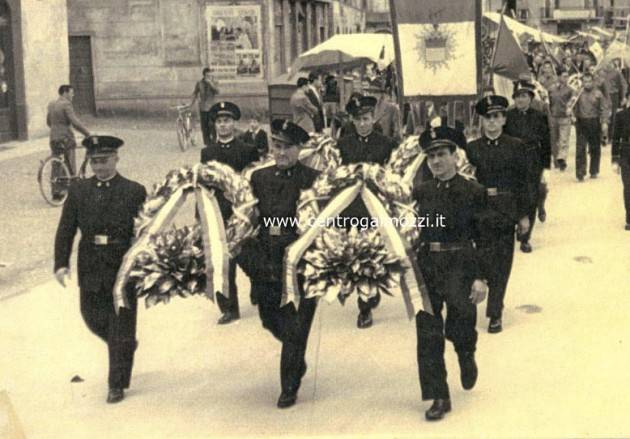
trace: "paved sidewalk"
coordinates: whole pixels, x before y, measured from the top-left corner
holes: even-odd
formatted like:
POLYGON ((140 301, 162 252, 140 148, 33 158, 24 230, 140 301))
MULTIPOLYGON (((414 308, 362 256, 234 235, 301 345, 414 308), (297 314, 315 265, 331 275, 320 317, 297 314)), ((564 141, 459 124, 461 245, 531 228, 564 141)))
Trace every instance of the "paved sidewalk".
MULTIPOLYGON (((5 389, 28 438, 78 438, 145 437, 149 438, 270 437, 301 436, 471 438, 627 437, 630 433, 630 373, 630 324, 627 316, 630 305, 630 232, 624 232, 620 178, 609 171, 610 148, 603 151, 601 178, 577 184, 570 170, 551 173, 547 223, 537 224, 532 241, 534 252, 527 255, 517 251, 506 301, 503 334, 493 335, 486 333, 485 304, 479 305, 477 357, 480 369, 478 385, 470 393, 461 389, 457 359, 449 343, 445 353, 454 408, 441 423, 427 423, 422 415, 430 403, 420 401, 416 364, 414 323, 407 321, 401 297, 384 297, 375 314, 375 325, 366 331, 356 329, 356 301, 348 299, 346 306, 321 304, 314 320, 307 355, 308 368, 296 407, 279 411, 275 406, 279 391, 279 343, 262 328, 256 309, 248 304, 248 280, 238 273, 243 320, 227 326, 215 325, 220 313, 204 298, 175 299, 168 305, 139 310, 138 349, 131 390, 123 402, 115 406, 105 404, 107 357, 105 345, 88 331, 80 317, 77 287, 61 288, 48 278, 24 294, 0 301, 0 365, 0 393, 5 389), (77 374, 85 381, 78 383, 69 382, 77 374)), ((152 162, 153 166, 169 157, 168 168, 197 158, 195 154, 161 153, 152 162)), ((137 146, 142 156, 156 147, 137 146)), ((132 166, 142 166, 143 160, 130 158, 132 166)))
POLYGON ((2 162, 49 150, 49 141, 48 137, 42 137, 40 138, 32 139, 25 141, 15 141, 4 143, 0 146, 0 162, 2 162))

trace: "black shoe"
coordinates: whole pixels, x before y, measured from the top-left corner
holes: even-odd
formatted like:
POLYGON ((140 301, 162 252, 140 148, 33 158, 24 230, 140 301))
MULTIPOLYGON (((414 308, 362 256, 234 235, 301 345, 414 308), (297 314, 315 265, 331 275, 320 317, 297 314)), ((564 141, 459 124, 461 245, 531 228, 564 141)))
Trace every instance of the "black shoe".
POLYGON ((532 248, 531 244, 530 244, 527 242, 522 242, 520 246, 520 250, 524 253, 531 253, 533 249, 532 248))
POLYGON ((451 411, 451 404, 450 399, 435 399, 431 407, 425 412, 425 418, 430 421, 439 420, 443 418, 445 414, 451 411))
POLYGON ((596 172, 595 174, 591 174, 590 177, 591 179, 595 179, 598 178, 598 174, 596 172))
POLYGON ((283 391, 280 396, 277 403, 277 407, 280 408, 287 408, 292 406, 296 403, 297 399, 297 391, 291 392, 287 392, 283 391))
POLYGON ((630 231, 630 223, 627 223, 625 226, 625 230, 628 231, 630 231))
POLYGON ((565 171, 567 167, 565 160, 561 159, 559 159, 558 162, 558 166, 561 171, 565 171))
POLYGON ((121 402, 124 398, 124 392, 122 388, 110 388, 108 394, 107 399, 107 403, 111 404, 121 402))
POLYGON ((578 182, 584 182, 584 176, 578 176, 577 178, 578 182))
POLYGON ((370 311, 366 314, 361 313, 358 315, 357 326, 358 328, 363 329, 371 327, 373 323, 372 312, 370 311))
POLYGON ((546 221, 546 211, 543 207, 542 209, 539 209, 538 214, 539 221, 543 223, 546 221))
POLYGON ((488 332, 491 333, 500 333, 502 330, 502 322, 501 318, 490 318, 490 320, 488 328, 488 332))
POLYGON ((220 318, 217 323, 220 325, 223 325, 228 324, 239 319, 241 317, 237 314, 229 311, 223 314, 220 318))
POLYGON ((469 390, 473 388, 477 380, 478 374, 478 369, 475 360, 474 352, 464 352, 458 355, 458 359, 460 367, 460 377, 462 386, 465 390, 469 390))

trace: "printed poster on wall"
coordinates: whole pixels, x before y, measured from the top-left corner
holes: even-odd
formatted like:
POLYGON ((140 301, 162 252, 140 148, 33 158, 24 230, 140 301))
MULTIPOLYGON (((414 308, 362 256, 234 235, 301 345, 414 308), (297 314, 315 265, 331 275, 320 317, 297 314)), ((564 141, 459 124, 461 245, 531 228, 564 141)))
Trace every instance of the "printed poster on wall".
POLYGON ((218 80, 231 81, 258 79, 263 79, 262 38, 261 5, 208 5, 206 9, 206 21, 208 28, 209 67, 214 75, 218 80))

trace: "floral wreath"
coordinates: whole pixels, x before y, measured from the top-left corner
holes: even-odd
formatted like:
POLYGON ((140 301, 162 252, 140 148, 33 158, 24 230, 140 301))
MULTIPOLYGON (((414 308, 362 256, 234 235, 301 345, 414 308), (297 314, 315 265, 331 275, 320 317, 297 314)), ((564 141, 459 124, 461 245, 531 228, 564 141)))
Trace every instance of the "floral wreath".
MULTIPOLYGON (((311 133, 309 141, 301 148, 299 155, 299 161, 305 165, 322 172, 329 172, 341 165, 341 158, 339 150, 337 149, 335 140, 330 135, 315 133, 311 133)), ((274 165, 275 161, 269 154, 266 157, 250 165, 242 171, 242 173, 249 181, 254 171, 274 165)))
POLYGON ((410 186, 405 184, 399 175, 376 164, 361 163, 341 167, 328 173, 320 174, 311 188, 301 193, 296 213, 300 238, 288 248, 285 255, 284 294, 282 304, 297 303, 298 292, 297 273, 304 275, 304 290, 307 298, 322 297, 329 302, 337 299, 343 304, 348 296, 355 293, 364 301, 381 293, 391 295, 389 290, 396 283, 394 275, 401 274, 400 284, 410 318, 416 315, 421 305, 425 309, 431 309, 422 278, 414 263, 412 248, 419 236, 410 186), (356 197, 361 197, 370 213, 377 221, 376 227, 363 233, 352 227, 349 231, 331 226, 324 222, 339 215, 356 197), (328 202, 322 210, 320 202, 328 202))
POLYGON ((215 161, 205 163, 170 171, 162 182, 155 185, 135 222, 135 235, 137 240, 125 256, 115 284, 114 295, 116 308, 129 307, 122 289, 129 279, 134 280, 137 296, 145 298, 146 307, 162 302, 166 303, 174 296, 186 297, 204 293, 213 301, 215 291, 227 295, 227 270, 229 259, 237 255, 243 242, 257 234, 256 220, 257 214, 255 207, 257 200, 248 181, 229 166, 215 161), (174 217, 190 192, 195 192, 197 211, 197 225, 164 231, 167 225, 174 217), (214 193, 218 189, 231 204, 233 212, 225 226, 214 193))
MULTIPOLYGON (((426 160, 426 155, 422 150, 419 144, 419 135, 414 135, 406 138, 392 153, 390 159, 386 164, 386 168, 396 174, 401 175, 404 184, 411 186, 416 175, 422 164, 426 160)), ((475 179, 475 168, 468 160, 465 151, 458 147, 455 152, 458 155, 457 168, 458 173, 468 179, 475 179)))

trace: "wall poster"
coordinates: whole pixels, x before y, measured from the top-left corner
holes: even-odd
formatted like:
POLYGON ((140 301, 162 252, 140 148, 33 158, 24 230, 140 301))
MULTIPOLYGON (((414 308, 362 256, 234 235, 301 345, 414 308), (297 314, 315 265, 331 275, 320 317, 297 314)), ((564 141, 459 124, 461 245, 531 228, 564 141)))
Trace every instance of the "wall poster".
POLYGON ((208 53, 209 67, 218 80, 229 81, 244 81, 263 78, 262 37, 261 5, 207 5, 205 14, 208 31, 208 53))

